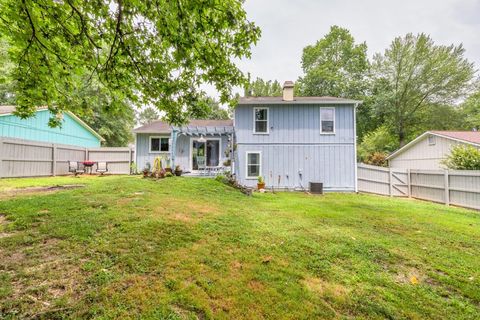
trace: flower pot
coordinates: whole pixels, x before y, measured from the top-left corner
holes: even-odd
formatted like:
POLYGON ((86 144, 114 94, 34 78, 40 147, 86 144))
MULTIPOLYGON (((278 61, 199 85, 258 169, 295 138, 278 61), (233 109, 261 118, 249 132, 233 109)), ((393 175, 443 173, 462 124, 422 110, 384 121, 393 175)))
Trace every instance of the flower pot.
POLYGON ((175 170, 174 172, 176 176, 181 176, 183 172, 182 170, 175 170))
POLYGON ((169 167, 165 168, 165 172, 169 172, 172 173, 172 168, 167 168, 169 167))
POLYGON ((143 177, 145 178, 149 176, 149 171, 143 171, 143 177))
POLYGON ((262 183, 257 183, 257 188, 258 190, 263 189, 265 189, 265 183, 264 182, 262 183))

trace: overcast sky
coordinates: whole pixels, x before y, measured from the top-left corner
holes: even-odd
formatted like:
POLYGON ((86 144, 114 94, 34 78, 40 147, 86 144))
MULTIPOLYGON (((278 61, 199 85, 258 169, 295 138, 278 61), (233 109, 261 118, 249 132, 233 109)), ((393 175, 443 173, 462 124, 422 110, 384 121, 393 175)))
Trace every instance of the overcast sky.
POLYGON ((239 65, 244 72, 250 72, 254 78, 277 79, 282 83, 286 80, 296 80, 302 73, 300 62, 302 50, 306 45, 313 44, 327 33, 331 25, 337 25, 349 29, 357 43, 366 42, 368 46, 368 52, 370 57, 377 52, 383 52, 395 37, 404 35, 409 32, 416 33, 424 32, 430 35, 437 44, 464 44, 467 58, 475 62, 477 70, 480 65, 480 0, 361 0, 246 0, 245 7, 249 19, 257 24, 262 29, 262 36, 256 47, 252 48, 252 59, 247 61, 242 61, 239 65))

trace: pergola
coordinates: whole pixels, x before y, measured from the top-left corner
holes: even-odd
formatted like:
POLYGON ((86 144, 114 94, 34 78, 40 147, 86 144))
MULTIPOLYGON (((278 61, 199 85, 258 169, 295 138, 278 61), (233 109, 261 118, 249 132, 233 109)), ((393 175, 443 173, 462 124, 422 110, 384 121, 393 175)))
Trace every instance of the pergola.
MULTIPOLYGON (((172 141, 172 167, 176 166, 175 165, 176 149, 177 136, 182 135, 196 137, 219 136, 228 135, 230 143, 233 144, 234 128, 233 126, 186 126, 173 126, 171 135, 172 141)), ((231 153, 231 159, 234 157, 231 153)))

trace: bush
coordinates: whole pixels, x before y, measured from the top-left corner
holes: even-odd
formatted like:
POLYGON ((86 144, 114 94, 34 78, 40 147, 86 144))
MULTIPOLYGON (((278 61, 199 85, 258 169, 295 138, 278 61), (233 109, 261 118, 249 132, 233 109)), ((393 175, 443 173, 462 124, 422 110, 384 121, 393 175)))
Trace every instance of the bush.
POLYGON ((363 161, 365 163, 371 165, 377 166, 381 166, 386 167, 388 163, 386 159, 387 158, 387 154, 382 152, 374 152, 366 157, 363 161))
POLYGON ((171 172, 166 172, 165 175, 165 177, 174 177, 174 174, 171 172))
POLYGON ((442 162, 447 168, 457 170, 480 170, 480 150, 470 145, 458 145, 453 147, 449 156, 442 162))
POLYGON ((365 162, 370 161, 378 162, 381 158, 381 154, 385 155, 393 151, 398 147, 398 143, 395 138, 385 126, 381 126, 375 130, 365 135, 361 143, 359 143, 357 152, 359 161, 365 162))

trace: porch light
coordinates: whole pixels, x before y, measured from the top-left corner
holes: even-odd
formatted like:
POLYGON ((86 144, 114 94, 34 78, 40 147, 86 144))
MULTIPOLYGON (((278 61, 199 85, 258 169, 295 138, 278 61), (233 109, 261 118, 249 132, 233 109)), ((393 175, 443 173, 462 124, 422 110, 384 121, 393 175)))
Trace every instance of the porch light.
POLYGON ((202 143, 206 142, 206 140, 202 134, 201 136, 198 140, 198 142, 202 143))

